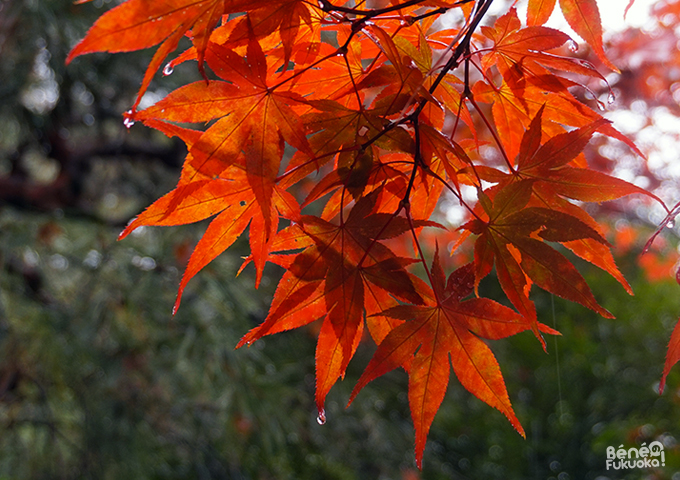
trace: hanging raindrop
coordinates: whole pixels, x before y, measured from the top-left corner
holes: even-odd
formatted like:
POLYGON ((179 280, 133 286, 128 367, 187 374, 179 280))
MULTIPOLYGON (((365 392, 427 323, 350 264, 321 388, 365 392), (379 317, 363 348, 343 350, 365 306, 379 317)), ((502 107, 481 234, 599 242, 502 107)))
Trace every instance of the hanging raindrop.
POLYGON ((318 414, 317 419, 317 423, 320 425, 324 425, 326 422, 326 417, 325 410, 323 409, 321 409, 318 414))
POLYGON ((672 229, 675 227, 675 221, 672 219, 668 221, 666 225, 667 228, 672 229))
POLYGON ((605 111, 605 104, 601 101, 600 100, 596 100, 596 102, 598 110, 603 111, 605 111))
POLYGON ((129 129, 135 124, 135 122, 131 117, 133 113, 132 110, 128 110, 126 113, 125 111, 123 123, 126 128, 129 129))
POLYGON ((614 93, 610 92, 608 96, 608 104, 613 104, 616 100, 616 95, 615 97, 614 93))
POLYGON ((168 76, 172 74, 174 70, 172 63, 173 62, 168 62, 163 69, 163 75, 168 76))
POLYGON ((567 42, 568 47, 571 52, 577 52, 579 48, 577 42, 572 39, 569 39, 567 42))

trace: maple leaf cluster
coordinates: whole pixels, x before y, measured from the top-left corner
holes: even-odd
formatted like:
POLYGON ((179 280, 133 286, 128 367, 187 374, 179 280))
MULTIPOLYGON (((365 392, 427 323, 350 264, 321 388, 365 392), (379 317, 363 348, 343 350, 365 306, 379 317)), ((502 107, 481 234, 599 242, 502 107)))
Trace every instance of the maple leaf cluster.
MULTIPOLYGON (((186 142, 188 153, 176 188, 152 204, 124 229, 123 238, 139 226, 172 226, 213 218, 192 254, 179 287, 175 309, 189 280, 247 231, 251 252, 244 265, 253 263, 258 285, 267 261, 285 268, 265 321, 242 337, 238 348, 268 335, 321 321, 316 352, 316 404, 323 421, 325 396, 344 373, 367 329, 378 349, 355 387, 352 398, 371 380, 400 366, 408 372, 410 405, 416 432, 416 461, 421 465, 427 433, 446 392, 451 367, 464 388, 505 415, 520 434, 525 434, 513 411, 498 364, 487 342, 530 330, 544 344, 542 333, 559 334, 539 322, 530 295, 533 285, 610 317, 564 252, 569 251, 608 272, 630 292, 630 287, 616 266, 603 230, 582 206, 638 193, 657 199, 639 187, 590 168, 582 151, 596 132, 623 142, 636 152, 634 144, 572 94, 580 78, 605 79, 590 63, 568 56, 569 35, 544 25, 557 5, 555 0, 529 0, 525 25, 512 6, 492 23, 487 17, 492 0, 399 0, 343 3, 326 0, 128 0, 101 16, 66 60, 95 51, 124 52, 158 45, 126 123, 139 122, 186 142), (150 108, 137 109, 156 72, 186 34, 194 45, 165 66, 165 74, 184 61, 195 60, 204 79, 178 88, 150 108), (424 244, 424 236, 471 247, 472 259, 446 276, 439 247, 424 244), (452 196, 467 212, 467 219, 450 229, 435 221, 437 204, 443 196, 452 196), (478 295, 479 282, 495 269, 501 288, 514 309, 478 295), (459 22, 438 22, 445 14, 459 22), (462 193, 475 190, 476 202, 462 193)), ((605 54, 596 0, 559 0, 559 6, 571 27, 587 42, 605 67, 616 70, 605 54)))

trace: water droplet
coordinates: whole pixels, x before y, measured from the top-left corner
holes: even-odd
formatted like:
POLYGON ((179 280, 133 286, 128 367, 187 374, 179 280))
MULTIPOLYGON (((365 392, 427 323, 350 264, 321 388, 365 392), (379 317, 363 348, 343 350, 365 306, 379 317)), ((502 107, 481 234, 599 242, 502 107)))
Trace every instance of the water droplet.
POLYGON ((359 128, 358 132, 357 132, 359 136, 364 136, 369 130, 369 128, 364 125, 359 128))
POLYGON ((569 39, 567 42, 568 47, 571 52, 577 52, 579 48, 578 44, 573 39, 569 39))
POLYGON ((174 70, 172 63, 173 62, 168 62, 163 69, 163 75, 168 76, 172 74, 174 70))
POLYGON ((602 101, 596 100, 596 102, 598 110, 603 111, 605 111, 605 105, 602 101))
POLYGON ((666 225, 667 228, 672 229, 675 227, 675 223, 674 220, 669 220, 666 225))
POLYGON ((612 104, 616 101, 616 97, 615 96, 611 91, 608 96, 608 104, 612 104))
POLYGON ((126 128, 129 129, 135 124, 135 121, 131 118, 133 114, 132 110, 125 111, 123 123, 126 128))
POLYGON ((320 425, 324 425, 326 422, 326 417, 325 410, 323 409, 321 409, 317 417, 317 423, 320 425))

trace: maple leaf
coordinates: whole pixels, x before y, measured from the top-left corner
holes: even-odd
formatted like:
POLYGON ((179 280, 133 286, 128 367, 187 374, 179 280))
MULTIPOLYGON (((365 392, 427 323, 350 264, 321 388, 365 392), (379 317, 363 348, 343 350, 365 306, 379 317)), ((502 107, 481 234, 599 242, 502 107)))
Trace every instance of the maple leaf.
MULTIPOLYGON (((356 203, 347 218, 339 226, 313 216, 303 216, 300 220, 300 228, 314 243, 297 255, 277 288, 269 314, 265 321, 242 338, 237 347, 251 343, 265 335, 305 325, 324 316, 317 344, 316 356, 317 373, 316 402, 321 416, 326 396, 339 377, 343 377, 347 367, 356 350, 363 331, 364 302, 366 289, 385 291, 397 299, 417 304, 424 302, 416 287, 417 283, 404 268, 411 260, 397 257, 380 241, 400 235, 410 229, 406 219, 389 214, 371 213, 379 196, 375 192, 356 203)), ((285 242, 281 246, 299 248, 300 244, 285 242)))
POLYGON ((660 199, 641 188, 612 176, 586 168, 580 168, 569 166, 583 150, 593 134, 609 124, 607 120, 600 118, 585 126, 574 130, 556 135, 540 146, 540 136, 544 107, 542 106, 537 113, 521 142, 517 162, 517 169, 513 175, 505 178, 535 179, 539 185, 545 186, 549 185, 550 192, 569 198, 589 202, 598 202, 617 199, 623 196, 637 193, 649 196, 662 203, 660 199))
MULTIPOLYGON (((156 45, 179 31, 183 34, 190 29, 204 16, 212 17, 211 13, 216 6, 224 4, 223 0, 162 0, 151 2, 140 0, 128 0, 105 13, 98 19, 85 36, 71 51, 66 59, 67 63, 80 55, 99 51, 118 52, 127 52, 146 48, 156 45)), ((217 19, 204 21, 202 28, 201 40, 205 37, 207 32, 216 24, 223 11, 219 11, 217 19)), ((204 51, 206 45, 202 45, 204 51)))
MULTIPOLYGON (((499 339, 527 330, 530 326, 523 316, 489 299, 477 298, 461 301, 472 292, 474 281, 474 270, 471 263, 451 273, 447 285, 436 250, 431 270, 433 292, 429 297, 435 299, 424 306, 400 305, 391 308, 381 314, 405 321, 390 332, 380 344, 350 396, 350 403, 364 386, 374 379, 409 362, 409 402, 416 433, 416 461, 421 468, 426 438, 435 415, 443 400, 449 381, 451 364, 458 379, 465 388, 486 403, 502 412, 521 435, 525 436, 524 431, 511 406, 498 363, 486 343, 479 338, 499 339)), ((544 331, 557 333, 547 327, 541 326, 544 331)))
POLYGON ((228 166, 243 162, 248 181, 260 207, 267 232, 276 227, 271 206, 275 182, 283 152, 284 140, 295 147, 312 155, 303 127, 290 105, 302 102, 302 98, 292 93, 273 91, 267 86, 267 64, 266 59, 258 43, 253 41, 248 44, 247 60, 225 47, 212 43, 205 57, 212 69, 224 79, 233 79, 234 83, 215 81, 209 83, 197 82, 181 87, 153 106, 136 114, 135 118, 142 120, 154 119, 181 122, 198 122, 220 117, 190 148, 190 156, 186 165, 206 176, 220 175, 228 166))
POLYGON ((461 227, 480 235, 475 244, 475 258, 476 284, 489 273, 495 263, 499 281, 509 300, 532 324, 533 331, 546 348, 537 328, 535 307, 529 299, 529 293, 532 283, 556 295, 581 304, 610 319, 612 315, 598 304, 585 281, 568 259, 541 240, 563 242, 587 238, 606 244, 600 234, 577 218, 559 211, 538 207, 526 207, 532 195, 533 180, 524 180, 509 184, 496 193, 493 201, 483 192, 479 193, 480 202, 488 217, 488 222, 478 218, 461 227))
POLYGON ((127 52, 150 47, 162 42, 147 69, 135 103, 132 110, 136 109, 153 76, 167 56, 177 48, 179 41, 188 30, 192 29, 193 41, 198 51, 199 67, 204 76, 203 65, 203 57, 211 31, 224 13, 224 0, 128 0, 108 11, 97 20, 85 37, 71 51, 66 60, 66 64, 79 55, 100 51, 117 52, 127 52))
MULTIPOLYGON (((490 52, 485 54, 482 59, 482 68, 486 69, 493 64, 497 65, 506 82, 517 88, 518 80, 517 75, 530 74, 535 77, 551 73, 547 68, 551 68, 587 76, 595 76, 604 79, 592 66, 579 60, 561 56, 548 52, 559 47, 570 41, 570 37, 562 32, 551 28, 534 25, 523 29, 515 8, 511 8, 508 13, 498 18, 493 28, 487 27, 482 27, 482 33, 494 42, 493 47, 490 52)), ((563 81, 566 86, 570 86, 571 82, 551 74, 556 85, 563 81)))
MULTIPOLYGON (((544 144, 540 145, 544 107, 541 107, 522 138, 516 163, 517 169, 508 174, 493 169, 481 169, 478 174, 486 180, 496 183, 501 187, 516 181, 532 180, 532 204, 542 206, 564 213, 576 218, 600 234, 598 224, 583 210, 566 201, 562 197, 589 202, 598 202, 616 199, 626 195, 641 194, 648 196, 662 203, 660 199, 641 188, 617 178, 589 169, 569 166, 577 157, 597 130, 609 122, 603 119, 599 119, 588 125, 553 137, 544 144)), ((630 287, 616 266, 608 245, 594 238, 561 241, 564 245, 578 255, 608 272, 620 282, 628 292, 632 294, 630 287)))

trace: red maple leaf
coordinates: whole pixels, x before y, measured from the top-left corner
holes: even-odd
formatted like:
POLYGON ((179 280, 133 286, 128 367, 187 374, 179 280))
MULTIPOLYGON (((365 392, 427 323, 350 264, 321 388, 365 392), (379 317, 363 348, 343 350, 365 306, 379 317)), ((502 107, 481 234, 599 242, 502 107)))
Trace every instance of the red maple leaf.
MULTIPOLYGON (((473 264, 465 265, 452 273, 447 283, 436 250, 430 274, 433 288, 428 304, 423 306, 401 305, 387 309, 382 315, 405 321, 390 332, 380 344, 353 391, 350 402, 364 386, 374 379, 398 367, 409 364, 409 401, 416 434, 416 461, 421 467, 426 438, 435 415, 443 400, 450 377, 450 364, 462 385, 480 399, 503 413, 523 437, 524 431, 511 406, 499 366, 491 350, 482 339, 500 339, 531 328, 530 324, 524 317, 492 300, 484 298, 463 299, 472 292, 475 278, 473 264)), ((541 324, 542 332, 558 333, 541 324)))

